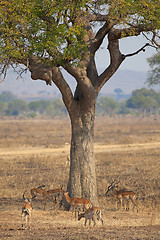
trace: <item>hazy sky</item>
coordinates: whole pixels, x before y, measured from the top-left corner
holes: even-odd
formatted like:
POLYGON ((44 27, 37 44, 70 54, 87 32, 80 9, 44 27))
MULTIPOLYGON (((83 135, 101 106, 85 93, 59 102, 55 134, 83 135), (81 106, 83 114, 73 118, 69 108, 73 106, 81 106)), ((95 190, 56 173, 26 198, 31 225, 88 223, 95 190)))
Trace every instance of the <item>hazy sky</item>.
MULTIPOLYGON (((149 47, 147 47, 145 52, 142 51, 138 54, 131 57, 126 58, 124 62, 122 64, 119 69, 122 70, 144 71, 143 72, 150 70, 149 63, 148 65, 147 59, 155 54, 156 54, 156 52, 155 48, 149 47)), ((127 54, 134 52, 141 48, 142 46, 146 44, 147 41, 145 37, 141 36, 138 36, 134 37, 127 38, 120 40, 120 49, 122 53, 127 54)), ((106 64, 108 64, 109 59, 108 50, 106 49, 108 44, 106 39, 103 44, 103 46, 98 52, 96 55, 96 57, 97 67, 101 69, 105 68, 106 64)))

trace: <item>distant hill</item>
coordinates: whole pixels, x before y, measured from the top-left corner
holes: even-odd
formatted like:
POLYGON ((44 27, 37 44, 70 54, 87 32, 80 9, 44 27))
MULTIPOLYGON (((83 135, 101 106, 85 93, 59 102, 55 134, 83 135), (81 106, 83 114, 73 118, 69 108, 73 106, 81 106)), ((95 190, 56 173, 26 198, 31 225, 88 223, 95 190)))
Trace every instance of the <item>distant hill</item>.
POLYGON ((133 90, 142 88, 143 87, 147 87, 147 85, 145 83, 147 79, 147 73, 145 72, 138 72, 130 71, 118 70, 114 75, 107 83, 102 89, 101 92, 102 94, 109 93, 113 92, 114 90, 114 89, 118 88, 122 89, 125 94, 128 94, 132 92, 133 90))
MULTIPOLYGON (((13 93, 18 97, 25 99, 33 100, 38 99, 47 99, 56 98, 61 96, 60 92, 54 84, 52 86, 46 85, 45 81, 37 80, 32 80, 29 73, 23 76, 25 78, 18 78, 17 80, 17 75, 12 71, 10 70, 5 80, 6 81, 1 82, 0 85, 0 93, 4 91, 9 91, 13 93)), ((145 72, 138 72, 130 71, 118 70, 115 74, 106 84, 102 89, 101 91, 101 95, 114 95, 114 89, 119 88, 121 89, 124 94, 129 95, 133 90, 143 88, 141 87, 146 87, 147 89, 147 84, 146 86, 145 82, 147 78, 147 73, 145 72)), ((67 80, 73 90, 75 87, 75 82, 73 78, 68 73, 64 72, 63 73, 67 79, 67 80)))

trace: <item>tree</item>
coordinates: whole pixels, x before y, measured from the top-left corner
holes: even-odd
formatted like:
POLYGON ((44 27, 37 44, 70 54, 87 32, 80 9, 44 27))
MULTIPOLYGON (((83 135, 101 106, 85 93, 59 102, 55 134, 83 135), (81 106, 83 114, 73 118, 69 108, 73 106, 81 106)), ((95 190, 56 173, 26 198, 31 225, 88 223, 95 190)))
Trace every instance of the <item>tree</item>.
POLYGON ((20 114, 24 114, 24 111, 25 113, 28 109, 27 103, 25 101, 17 99, 18 100, 14 100, 8 103, 8 108, 6 110, 6 115, 11 116, 9 115, 18 116, 20 114))
POLYGON ((159 105, 157 100, 159 95, 157 92, 152 89, 148 90, 144 88, 140 89, 139 91, 139 89, 132 92, 132 96, 127 100, 126 105, 128 108, 141 109, 142 112, 145 113, 150 113, 151 110, 156 109, 159 105))
POLYGON ((37 101, 33 101, 29 103, 29 106, 30 110, 31 110, 40 114, 46 113, 46 110, 48 106, 50 103, 50 101, 48 100, 39 100, 37 101))
POLYGON ((52 111, 51 104, 50 105, 47 109, 47 114, 51 116, 63 116, 67 115, 67 112, 61 99, 56 99, 52 102, 52 106, 54 111, 52 111))
POLYGON ((116 99, 117 101, 120 100, 121 97, 123 92, 120 88, 116 88, 115 90, 114 88, 114 92, 116 95, 116 99))
POLYGON ((8 67, 25 66, 22 71, 27 70, 31 72, 31 78, 34 80, 40 79, 44 81, 49 85, 53 83, 58 87, 62 95, 62 98, 69 115, 71 122, 71 139, 70 158, 71 160, 68 184, 68 189, 71 196, 80 196, 89 198, 94 204, 98 203, 94 154, 94 125, 96 104, 98 95, 101 89, 114 74, 125 59, 145 50, 147 46, 156 44, 158 33, 156 29, 160 29, 160 21, 159 17, 160 7, 160 2, 157 0, 144 0, 140 1, 126 0, 63 0, 10 0, 0 2, 0 18, 1 22, 0 29, 0 56, 2 71, 5 77, 8 67), (140 35, 142 32, 146 37, 146 44, 136 51, 125 55, 121 53, 119 45, 120 39, 140 35), (95 59, 95 55, 106 37, 108 40, 108 47, 103 49, 109 53, 110 62, 102 74, 98 75, 95 59), (76 83, 75 91, 72 90, 61 72, 63 67, 69 74, 73 76, 76 83), (151 41, 148 40, 151 35, 151 41))
POLYGON ((6 91, 5 91, 1 93, 0 97, 0 101, 8 103, 6 102, 8 102, 12 101, 16 99, 16 97, 13 93, 6 91))
POLYGON ((0 115, 4 115, 6 108, 6 103, 5 103, 1 101, 0 102, 0 115))
POLYGON ((155 85, 160 84, 160 52, 159 52, 152 57, 148 59, 149 64, 151 68, 151 72, 150 70, 148 80, 149 85, 155 85))
POLYGON ((111 115, 109 116, 113 115, 113 112, 114 114, 116 108, 118 108, 118 104, 117 103, 114 99, 109 97, 104 96, 100 98, 99 97, 97 104, 97 109, 99 110, 100 114, 102 113, 107 114, 111 115))

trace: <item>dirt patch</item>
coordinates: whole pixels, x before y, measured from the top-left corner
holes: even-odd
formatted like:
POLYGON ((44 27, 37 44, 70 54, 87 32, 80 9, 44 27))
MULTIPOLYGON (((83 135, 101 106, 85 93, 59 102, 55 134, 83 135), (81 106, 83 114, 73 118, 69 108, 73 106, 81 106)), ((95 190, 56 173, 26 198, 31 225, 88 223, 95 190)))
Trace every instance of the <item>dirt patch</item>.
POLYGON ((3 211, 1 216, 5 220, 1 223, 0 232, 0 239, 56 239, 101 239, 149 239, 159 240, 160 229, 158 224, 152 224, 152 215, 115 212, 109 211, 103 214, 103 218, 104 222, 103 226, 98 221, 96 227, 90 226, 84 227, 84 221, 79 222, 73 218, 71 212, 59 211, 54 210, 50 211, 34 210, 32 220, 32 226, 31 230, 21 230, 21 222, 19 214, 19 211, 12 210, 11 214, 7 211, 3 211))
POLYGON ((0 239, 66 239, 68 240, 79 239, 149 239, 158 240, 160 235, 160 210, 159 206, 160 200, 159 190, 160 182, 160 163, 159 159, 160 153, 160 120, 155 120, 151 118, 144 119, 132 118, 127 119, 115 118, 105 118, 101 119, 96 119, 95 132, 95 151, 97 182, 99 205, 102 210, 104 223, 103 227, 99 221, 95 227, 91 226, 84 227, 84 218, 79 222, 72 217, 72 213, 63 209, 59 209, 58 205, 54 206, 48 201, 46 211, 43 210, 43 203, 41 199, 32 201, 33 210, 31 226, 32 230, 21 230, 21 218, 22 194, 26 188, 26 193, 29 197, 31 188, 44 184, 46 185, 46 189, 60 187, 61 184, 66 188, 69 172, 69 165, 66 158, 69 154, 70 125, 68 120, 30 121, 0 121, 0 163, 1 161, 0 174, 0 239), (116 199, 111 197, 106 198, 104 195, 107 187, 114 178, 120 181, 120 187, 126 187, 135 191, 137 196, 138 210, 132 211, 117 210, 116 199))
MULTIPOLYGON (((59 148, 58 147, 54 148, 35 147, 31 147, 11 148, 1 148, 0 155, 1 156, 6 156, 12 155, 10 156, 17 155, 25 155, 40 154, 44 154, 55 153, 53 154, 58 155, 61 153, 65 153, 69 154, 70 148, 69 144, 66 145, 66 146, 59 148)), ((94 149, 94 153, 105 152, 126 151, 133 151, 147 149, 155 149, 160 147, 160 142, 153 142, 149 143, 145 143, 127 144, 103 145, 95 144, 94 149)))

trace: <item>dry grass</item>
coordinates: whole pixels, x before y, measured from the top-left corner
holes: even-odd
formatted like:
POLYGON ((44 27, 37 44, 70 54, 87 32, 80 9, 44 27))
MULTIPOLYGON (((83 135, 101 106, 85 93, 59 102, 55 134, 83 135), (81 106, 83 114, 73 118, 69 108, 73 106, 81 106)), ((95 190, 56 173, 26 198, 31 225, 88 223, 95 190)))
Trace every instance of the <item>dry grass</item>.
POLYGON ((1 164, 0 171, 0 208, 1 212, 0 219, 0 239, 77 239, 151 239, 158 240, 160 232, 160 213, 159 209, 160 199, 160 158, 160 119, 155 120, 152 118, 140 119, 125 118, 127 119, 115 118, 104 118, 100 119, 96 119, 95 130, 95 154, 97 169, 97 180, 99 203, 103 213, 104 225, 99 222, 95 228, 89 227, 83 228, 84 221, 77 222, 72 217, 71 212, 64 211, 63 209, 53 208, 52 204, 48 201, 47 210, 43 212, 43 206, 41 201, 33 201, 32 231, 21 231, 21 217, 22 195, 25 189, 29 190, 26 195, 30 196, 30 189, 39 185, 45 184, 47 189, 52 188, 56 188, 63 184, 66 187, 69 171, 69 166, 65 164, 69 153, 70 131, 70 124, 68 119, 62 120, 24 121, 0 121, 0 160, 1 164), (127 212, 123 211, 117 211, 116 206, 116 199, 103 197, 109 183, 114 179, 120 180, 120 186, 129 188, 137 193, 138 211, 131 211, 127 212))

